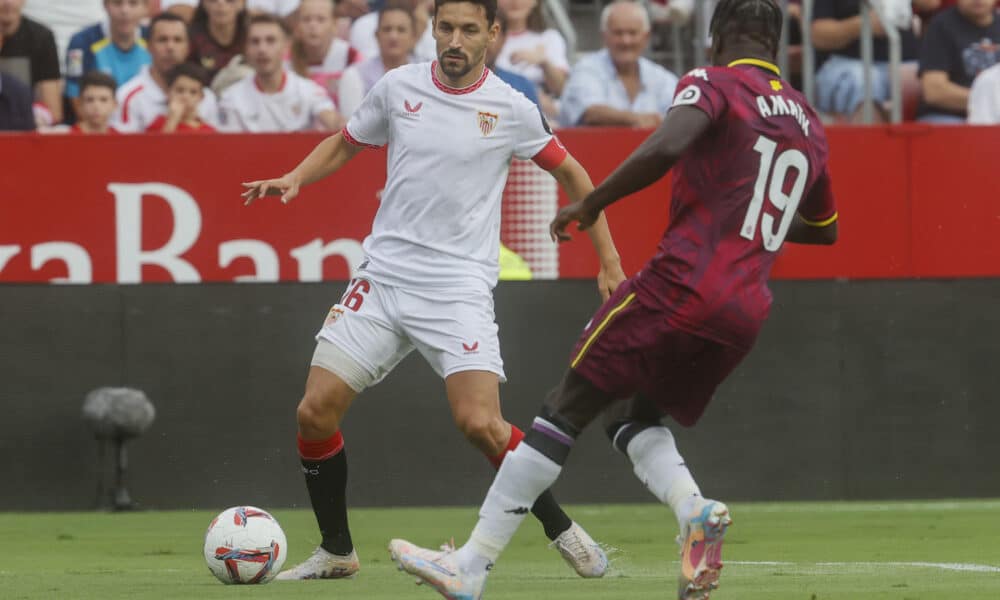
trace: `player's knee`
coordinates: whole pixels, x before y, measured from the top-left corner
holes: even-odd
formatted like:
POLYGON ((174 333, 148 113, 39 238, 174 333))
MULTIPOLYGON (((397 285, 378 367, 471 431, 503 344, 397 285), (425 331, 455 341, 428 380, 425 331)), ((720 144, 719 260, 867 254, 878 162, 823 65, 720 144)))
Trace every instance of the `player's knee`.
POLYGON ((336 412, 325 408, 320 398, 308 393, 302 399, 297 407, 296 416, 299 431, 304 434, 309 434, 314 437, 332 435, 339 429, 340 419, 336 412))
POLYGON ((505 440, 500 439, 504 431, 503 422, 490 415, 475 413, 456 415, 456 425, 469 442, 490 455, 495 455, 502 451, 505 446, 505 440))

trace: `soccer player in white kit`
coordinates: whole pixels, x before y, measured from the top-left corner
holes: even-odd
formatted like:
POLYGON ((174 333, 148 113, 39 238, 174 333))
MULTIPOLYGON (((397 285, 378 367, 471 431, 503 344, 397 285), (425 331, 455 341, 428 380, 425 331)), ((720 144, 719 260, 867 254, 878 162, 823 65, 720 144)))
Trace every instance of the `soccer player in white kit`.
MULTIPOLYGON (((504 379, 491 293, 498 276, 501 198, 511 158, 531 159, 550 172, 574 202, 583 198, 594 188, 588 175, 552 134, 537 107, 484 67, 486 49, 498 33, 495 0, 436 0, 434 21, 439 61, 402 66, 387 73, 370 91, 343 131, 322 141, 293 171, 277 179, 244 183, 246 204, 266 195, 279 195, 286 204, 305 186, 338 170, 363 148, 388 145, 387 181, 371 233, 363 243, 367 257, 339 303, 333 306, 319 334, 304 394, 297 408, 298 446, 310 498, 324 540, 307 561, 279 575, 279 580, 353 577, 360 567, 349 532, 345 498, 347 466, 340 424, 355 395, 382 379, 414 348, 445 381, 448 400, 458 429, 497 467, 524 435, 501 417, 498 383, 504 379)), ((558 550, 582 577, 600 577, 607 568, 607 556, 587 533, 566 515, 547 491, 531 509, 558 550)), ((625 278, 603 215, 590 233, 602 263, 597 283, 604 298, 625 278)))

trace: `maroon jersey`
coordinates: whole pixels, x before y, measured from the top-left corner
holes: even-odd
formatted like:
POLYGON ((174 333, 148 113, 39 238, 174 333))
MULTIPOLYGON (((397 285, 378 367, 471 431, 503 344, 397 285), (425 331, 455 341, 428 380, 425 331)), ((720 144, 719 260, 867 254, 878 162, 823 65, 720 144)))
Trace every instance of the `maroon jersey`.
POLYGON ((642 303, 662 308, 673 327, 728 345, 749 349, 769 311, 772 297, 767 285, 770 270, 796 212, 812 225, 827 225, 837 217, 827 172, 827 142, 819 118, 803 96, 780 78, 776 67, 762 61, 745 60, 723 67, 696 69, 680 79, 673 106, 688 105, 701 109, 712 121, 709 128, 674 166, 670 221, 656 254, 635 278, 635 292, 642 303))

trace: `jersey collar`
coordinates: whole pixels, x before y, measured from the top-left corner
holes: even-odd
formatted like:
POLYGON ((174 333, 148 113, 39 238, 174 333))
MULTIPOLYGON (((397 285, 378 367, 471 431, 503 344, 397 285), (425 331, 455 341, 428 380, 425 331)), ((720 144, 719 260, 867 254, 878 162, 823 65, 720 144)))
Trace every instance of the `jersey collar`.
POLYGON ((740 65, 750 65, 762 68, 772 72, 776 75, 781 76, 780 70, 776 65, 770 62, 758 59, 750 58, 745 58, 743 59, 739 59, 728 63, 727 67, 732 67, 740 65))
POLYGON ((437 71, 438 62, 434 60, 431 64, 431 73, 433 82, 438 89, 448 94, 455 95, 464 95, 478 90, 485 82, 490 71, 487 67, 484 66, 482 76, 474 83, 462 88, 456 88, 449 86, 438 79, 436 71, 437 71))

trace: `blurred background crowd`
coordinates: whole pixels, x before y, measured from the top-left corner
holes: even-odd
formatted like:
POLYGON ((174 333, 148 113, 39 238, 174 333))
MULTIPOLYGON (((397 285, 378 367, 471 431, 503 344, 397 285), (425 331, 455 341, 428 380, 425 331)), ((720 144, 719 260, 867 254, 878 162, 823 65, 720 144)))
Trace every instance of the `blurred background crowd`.
MULTIPOLYGON (((435 60, 431 0, 0 0, 0 129, 81 134, 140 133, 337 131, 349 117, 382 74, 403 64, 435 60)), ((781 51, 785 78, 797 87, 807 85, 816 107, 829 122, 860 123, 887 120, 896 101, 906 119, 935 123, 1000 124, 1000 30, 994 0, 784 0, 787 42, 781 51), (871 52, 866 59, 863 10, 870 10, 871 52), (902 95, 893 97, 893 77, 901 81, 902 95), (895 42, 899 60, 890 61, 895 42)), ((711 0, 614 0, 498 0, 501 33, 486 59, 492 71, 538 104, 553 124, 563 127, 590 126, 656 127, 671 102, 679 73, 702 64, 709 41, 704 32, 713 6, 711 0)))

